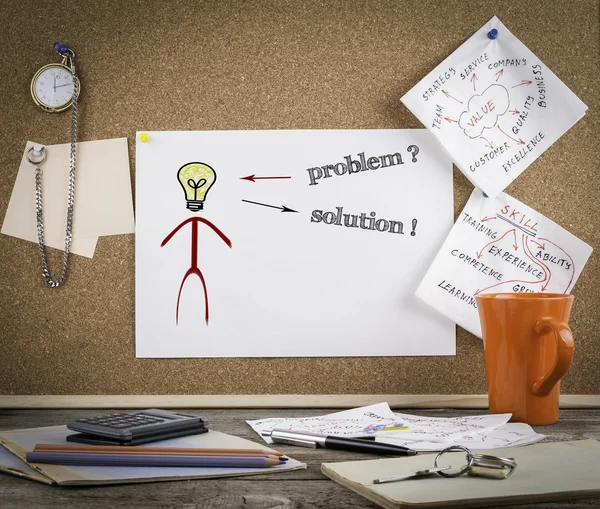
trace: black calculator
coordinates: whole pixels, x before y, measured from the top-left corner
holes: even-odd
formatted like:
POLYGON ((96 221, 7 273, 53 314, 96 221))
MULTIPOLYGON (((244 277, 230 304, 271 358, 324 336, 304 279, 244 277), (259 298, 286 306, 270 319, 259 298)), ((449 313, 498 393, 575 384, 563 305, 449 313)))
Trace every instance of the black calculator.
POLYGON ((78 419, 67 424, 67 428, 81 433, 67 436, 67 441, 99 445, 134 445, 201 433, 208 431, 208 424, 205 418, 195 415, 156 409, 148 409, 134 412, 99 415, 94 417, 78 419))

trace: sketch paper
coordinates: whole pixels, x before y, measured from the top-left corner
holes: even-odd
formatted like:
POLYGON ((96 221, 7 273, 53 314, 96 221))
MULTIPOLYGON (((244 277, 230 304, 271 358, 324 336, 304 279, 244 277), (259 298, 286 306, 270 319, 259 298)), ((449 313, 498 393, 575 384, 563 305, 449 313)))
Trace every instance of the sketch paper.
MULTIPOLYGON (((134 233, 133 205, 127 144, 127 138, 81 142, 77 144, 76 184, 71 253, 93 258, 98 236, 134 233)), ((68 187, 70 144, 46 145, 46 160, 41 164, 45 246, 64 250, 68 187)), ((34 166, 26 160, 26 153, 35 143, 27 142, 2 228, 1 233, 37 243, 34 166)))
POLYGON ((441 418, 400 413, 394 413, 386 402, 343 411, 325 415, 300 418, 270 418, 246 421, 266 443, 273 444, 273 440, 268 436, 263 436, 261 432, 281 429, 311 432, 329 436, 352 437, 374 436, 376 441, 405 446, 418 451, 439 451, 451 445, 464 445, 471 448, 488 449, 530 444, 541 440, 546 436, 534 432, 529 425, 521 423, 508 423, 512 414, 498 414, 441 418))
POLYGON ((507 424, 513 414, 500 414, 469 416, 464 416, 448 418, 439 418, 398 413, 394 413, 395 418, 408 424, 410 429, 403 431, 385 431, 377 435, 392 438, 397 436, 403 439, 416 440, 423 440, 431 442, 441 442, 450 441, 457 437, 463 436, 467 434, 479 433, 489 431, 500 427, 507 424))
POLYGON ((492 198, 502 191, 585 114, 588 107, 519 40, 497 18, 493 18, 406 94, 401 100, 436 137, 468 179, 492 198), (492 29, 497 29, 497 38, 493 40, 487 36, 492 29))
POLYGON ((455 324, 415 298, 414 292, 454 222, 451 160, 440 150, 433 136, 425 130, 307 131, 284 131, 149 132, 148 142, 136 142, 136 352, 138 357, 255 357, 455 355, 455 324))
POLYGON ((496 198, 486 198, 480 189, 475 189, 416 292, 418 297, 473 334, 481 338, 481 329, 475 296, 480 293, 523 292, 541 292, 569 294, 582 271, 592 251, 590 246, 538 212, 503 192, 496 198))
POLYGON ((348 437, 371 436, 375 435, 386 427, 390 427, 396 424, 400 427, 405 427, 405 421, 394 414, 386 402, 376 404, 324 415, 299 418, 270 418, 246 421, 261 437, 268 445, 273 443, 271 437, 262 435, 262 431, 271 431, 274 429, 299 430, 327 435, 348 437))
POLYGON ((538 442, 544 439, 545 435, 536 433, 528 424, 522 423, 507 423, 502 426, 486 431, 478 431, 456 435, 445 441, 429 441, 425 439, 421 441, 413 440, 408 440, 400 436, 396 437, 390 436, 376 436, 374 441, 407 447, 417 451, 440 451, 452 445, 461 445, 472 449, 482 450, 527 445, 538 442))

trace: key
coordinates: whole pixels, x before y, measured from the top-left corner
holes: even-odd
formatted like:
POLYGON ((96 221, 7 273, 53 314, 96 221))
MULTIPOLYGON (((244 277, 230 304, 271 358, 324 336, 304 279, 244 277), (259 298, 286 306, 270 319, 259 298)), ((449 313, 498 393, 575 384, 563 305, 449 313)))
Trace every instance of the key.
POLYGON ((452 467, 447 466, 445 467, 438 467, 415 471, 408 473, 386 478, 382 478, 373 480, 373 484, 380 484, 399 481, 409 479, 426 476, 438 473, 442 471, 448 470, 452 467))

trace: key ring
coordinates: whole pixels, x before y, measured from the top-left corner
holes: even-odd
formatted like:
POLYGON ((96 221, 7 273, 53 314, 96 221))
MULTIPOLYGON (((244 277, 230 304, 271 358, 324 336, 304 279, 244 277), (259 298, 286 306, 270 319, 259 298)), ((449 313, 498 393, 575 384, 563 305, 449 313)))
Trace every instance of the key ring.
POLYGON ((457 477, 467 473, 472 476, 477 476, 491 478, 504 479, 511 475, 517 466, 516 462, 511 458, 506 458, 489 455, 479 454, 473 454, 467 447, 456 445, 442 450, 436 457, 434 461, 434 467, 438 469, 438 460, 444 453, 451 452, 459 452, 461 451, 466 453, 467 464, 457 472, 453 473, 447 473, 442 470, 436 472, 441 476, 449 478, 457 477))
POLYGON ((37 166, 44 162, 46 157, 45 147, 43 145, 39 150, 35 150, 35 146, 33 146, 26 152, 26 157, 27 161, 33 165, 37 166), (31 158, 30 154, 33 154, 34 157, 38 157, 41 159, 35 160, 31 158))
POLYGON ((451 478, 458 477, 469 471, 473 463, 474 457, 470 450, 466 447, 460 445, 456 445, 447 448, 438 453, 434 461, 434 468, 438 468, 438 461, 442 456, 444 454, 450 452, 459 452, 461 451, 466 453, 467 463, 462 469, 457 472, 453 473, 447 473, 444 471, 437 471, 438 474, 444 477, 451 478))

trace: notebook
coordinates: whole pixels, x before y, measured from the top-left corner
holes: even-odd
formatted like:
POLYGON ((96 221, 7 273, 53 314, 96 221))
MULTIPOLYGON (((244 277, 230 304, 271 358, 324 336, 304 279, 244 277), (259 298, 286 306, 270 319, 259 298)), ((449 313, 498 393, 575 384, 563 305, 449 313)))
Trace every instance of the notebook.
MULTIPOLYGON (((28 463, 24 460, 26 453, 32 450, 37 443, 54 444, 68 444, 66 437, 73 432, 64 426, 47 427, 0 432, 0 460, 0 471, 27 478, 48 484, 71 485, 89 485, 135 483, 176 480, 242 476, 302 469, 307 465, 291 458, 284 465, 264 468, 218 468, 196 467, 144 467, 100 466, 74 466, 28 463)), ((150 446, 214 448, 245 448, 274 450, 249 440, 212 430, 206 433, 146 444, 150 446)))
POLYGON ((427 454, 406 458, 397 458, 322 464, 322 470, 325 475, 385 508, 468 508, 559 500, 600 496, 600 442, 592 440, 540 444, 503 450, 501 456, 513 457, 518 466, 511 476, 503 480, 464 476, 453 478, 444 478, 438 475, 384 484, 373 484, 373 480, 432 467, 435 455, 427 454))

